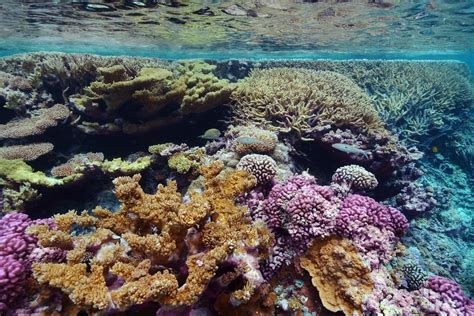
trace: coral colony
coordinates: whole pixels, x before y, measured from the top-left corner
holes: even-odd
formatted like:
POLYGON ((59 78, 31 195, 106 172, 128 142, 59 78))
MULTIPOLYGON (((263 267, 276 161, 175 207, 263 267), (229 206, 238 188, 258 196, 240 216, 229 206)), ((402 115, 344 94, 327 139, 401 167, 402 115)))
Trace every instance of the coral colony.
POLYGON ((472 95, 467 66, 457 62, 380 62, 353 61, 275 62, 247 63, 247 73, 231 74, 230 63, 210 61, 171 62, 166 60, 37 53, 0 58, 0 214, 0 315, 332 315, 474 315, 472 252, 466 252, 466 262, 462 251, 472 233, 465 207, 473 195, 465 190, 473 158, 461 148, 466 136, 461 133, 439 139, 444 127, 469 122, 462 117, 472 109, 472 95), (424 147, 423 141, 434 136, 442 147, 453 149, 441 160, 424 147))

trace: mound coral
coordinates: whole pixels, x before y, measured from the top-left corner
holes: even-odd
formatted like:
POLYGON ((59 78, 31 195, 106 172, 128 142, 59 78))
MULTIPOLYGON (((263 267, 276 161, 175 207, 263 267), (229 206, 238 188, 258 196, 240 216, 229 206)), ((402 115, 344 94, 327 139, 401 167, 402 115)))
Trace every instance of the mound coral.
POLYGON ((37 236, 41 245, 61 247, 67 251, 67 263, 33 264, 34 277, 42 284, 61 289, 76 305, 89 310, 123 310, 132 305, 147 302, 156 302, 169 307, 185 305, 189 306, 196 302, 208 284, 216 275, 219 266, 226 261, 246 282, 246 286, 234 292, 235 300, 244 302, 263 281, 258 269, 258 260, 265 258, 267 249, 272 241, 272 237, 263 225, 250 223, 243 209, 236 206, 233 200, 256 184, 244 170, 221 174, 222 164, 215 163, 201 169, 205 180, 204 191, 200 193, 194 192, 184 200, 177 191, 176 183, 171 181, 165 186, 160 185, 157 192, 151 195, 145 194, 138 184, 140 176, 118 178, 114 181, 117 197, 123 205, 116 214, 97 206, 93 217, 85 213, 79 215, 74 212, 55 216, 58 232, 42 225, 31 226, 30 231, 37 236), (76 236, 70 235, 73 224, 95 229, 76 236), (178 280, 182 280, 183 284, 178 286, 178 280))
POLYGON ((346 315, 362 315, 363 304, 366 297, 372 293, 372 282, 369 268, 365 263, 355 247, 350 240, 334 237, 322 240, 316 240, 312 243, 305 256, 301 257, 300 262, 301 267, 308 271, 312 278, 313 285, 317 288, 324 307, 333 312, 341 311, 346 315))
POLYGON ((296 131, 300 136, 307 137, 315 130, 329 124, 338 127, 347 125, 370 131, 383 131, 383 126, 369 98, 352 80, 338 73, 294 68, 275 68, 271 69, 259 69, 253 70, 249 77, 243 80, 232 95, 235 102, 233 109, 236 121, 246 124, 250 122, 282 132, 296 131))
POLYGON ((237 170, 244 170, 256 177, 258 184, 263 184, 272 180, 276 174, 277 169, 276 162, 270 157, 265 155, 253 154, 249 154, 242 157, 236 167, 237 170))
POLYGON ((277 135, 273 132, 253 126, 237 126, 235 127, 231 127, 226 133, 226 137, 230 138, 231 144, 231 149, 241 155, 244 155, 252 153, 260 154, 265 153, 269 153, 273 151, 277 145, 278 139, 277 135))

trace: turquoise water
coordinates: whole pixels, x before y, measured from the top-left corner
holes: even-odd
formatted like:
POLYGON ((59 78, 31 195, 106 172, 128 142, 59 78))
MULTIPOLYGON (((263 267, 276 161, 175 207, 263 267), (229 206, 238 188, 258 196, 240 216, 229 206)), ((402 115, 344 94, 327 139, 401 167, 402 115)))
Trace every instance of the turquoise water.
POLYGON ((474 1, 432 0, 202 0, 93 0, 4 0, 0 2, 0 315, 315 315, 450 315, 474 316, 474 76, 474 1))

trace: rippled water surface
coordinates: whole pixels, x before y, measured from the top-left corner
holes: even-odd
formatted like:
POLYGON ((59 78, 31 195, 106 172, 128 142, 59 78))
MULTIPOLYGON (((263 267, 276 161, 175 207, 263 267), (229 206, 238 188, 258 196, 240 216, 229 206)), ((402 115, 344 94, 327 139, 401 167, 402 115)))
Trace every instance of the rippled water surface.
POLYGON ((241 55, 249 56, 291 53, 292 56, 303 56, 317 52, 356 53, 430 53, 435 52, 454 53, 473 50, 474 1, 431 0, 301 1, 273 0, 234 1, 94 1, 85 2, 69 1, 37 1, 3 0, 0 4, 0 55, 23 51, 50 50, 105 53, 121 53, 137 55, 165 55, 169 57, 200 54, 208 56, 241 55))

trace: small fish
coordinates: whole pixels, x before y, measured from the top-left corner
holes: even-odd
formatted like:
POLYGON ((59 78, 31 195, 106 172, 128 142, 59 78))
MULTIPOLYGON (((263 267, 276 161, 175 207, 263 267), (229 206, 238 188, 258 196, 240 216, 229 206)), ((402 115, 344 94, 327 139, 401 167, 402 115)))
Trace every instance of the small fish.
POLYGON ((236 138, 235 141, 241 144, 246 145, 263 145, 264 143, 264 142, 260 140, 253 137, 243 136, 236 138))
POLYGON ((218 139, 221 134, 221 133, 218 129, 212 128, 207 130, 206 130, 204 134, 200 136, 199 137, 203 139, 212 140, 218 139))
POLYGON ((361 155, 368 159, 368 151, 366 151, 357 147, 345 144, 339 143, 334 143, 336 144, 332 144, 332 146, 333 148, 346 153, 351 154, 361 155))
POLYGON ((438 153, 439 152, 439 148, 436 146, 432 146, 431 149, 432 153, 438 153))

